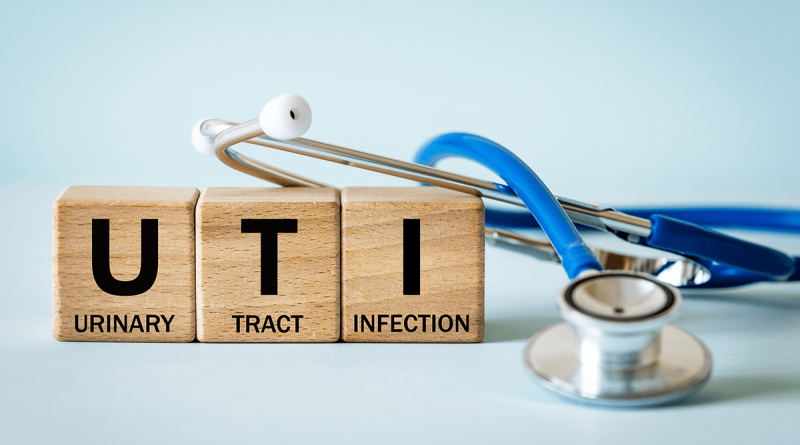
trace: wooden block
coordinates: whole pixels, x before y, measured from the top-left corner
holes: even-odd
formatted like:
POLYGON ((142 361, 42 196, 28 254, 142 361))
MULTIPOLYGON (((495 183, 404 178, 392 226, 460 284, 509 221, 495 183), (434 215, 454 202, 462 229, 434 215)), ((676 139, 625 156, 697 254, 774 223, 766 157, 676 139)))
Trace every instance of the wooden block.
POLYGON ((338 190, 330 188, 304 188, 208 188, 202 193, 197 208, 197 250, 198 340, 206 342, 337 342, 340 333, 339 244, 340 207, 338 190))
POLYGON ((346 341, 397 342, 480 342, 484 333, 484 207, 481 198, 435 187, 413 187, 409 188, 346 188, 342 192, 342 338, 346 341))
POLYGON ((193 188, 146 187, 70 186, 58 197, 53 206, 53 336, 60 341, 169 342, 189 342, 195 338, 195 295, 194 208, 200 192, 193 188))

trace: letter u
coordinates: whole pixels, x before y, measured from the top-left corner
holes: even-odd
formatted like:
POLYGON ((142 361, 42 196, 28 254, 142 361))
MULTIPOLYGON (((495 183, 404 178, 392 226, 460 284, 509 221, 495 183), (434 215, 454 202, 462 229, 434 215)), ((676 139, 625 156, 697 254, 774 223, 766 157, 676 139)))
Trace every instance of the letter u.
POLYGON ((110 232, 108 219, 92 219, 92 270, 95 281, 102 291, 112 295, 123 296, 130 296, 142 294, 150 289, 156 280, 158 269, 158 219, 141 219, 141 263, 139 275, 135 279, 128 281, 120 281, 113 277, 110 270, 110 232))
POLYGON ((75 330, 80 333, 85 332, 87 328, 88 324, 88 316, 84 314, 84 325, 83 329, 79 329, 79 317, 76 313, 75 318, 75 330))

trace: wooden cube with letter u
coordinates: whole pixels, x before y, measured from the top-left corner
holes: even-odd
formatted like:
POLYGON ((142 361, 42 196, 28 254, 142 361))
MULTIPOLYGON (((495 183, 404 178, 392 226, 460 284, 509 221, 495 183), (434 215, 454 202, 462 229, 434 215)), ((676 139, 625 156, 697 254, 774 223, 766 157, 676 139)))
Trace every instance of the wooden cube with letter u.
POLYGON ((340 336, 339 261, 339 217, 340 213, 339 192, 335 189, 310 187, 272 188, 209 188, 204 190, 198 202, 196 214, 197 250, 197 338, 204 342, 336 342, 340 336))
POLYGON ((187 342, 195 339, 195 290, 194 211, 199 192, 196 188, 152 187, 71 186, 58 197, 53 206, 53 336, 61 341, 102 341, 187 342))
POLYGON ((342 339, 352 342, 480 342, 484 333, 484 207, 481 198, 437 187, 367 188, 357 187, 342 189, 342 339))

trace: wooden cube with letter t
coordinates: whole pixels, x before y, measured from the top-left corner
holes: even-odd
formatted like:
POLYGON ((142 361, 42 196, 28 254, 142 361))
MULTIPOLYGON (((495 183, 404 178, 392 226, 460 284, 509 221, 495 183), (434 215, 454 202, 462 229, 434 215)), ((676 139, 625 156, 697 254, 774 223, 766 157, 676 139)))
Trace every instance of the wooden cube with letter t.
POLYGON ((480 342, 484 332, 484 209, 482 200, 475 196, 435 187, 412 187, 408 188, 347 188, 342 191, 342 338, 347 342, 480 342))
POLYGON ((53 205, 53 336, 61 341, 90 341, 187 342, 195 339, 195 285, 194 211, 199 192, 195 188, 72 186, 63 191, 53 205))
POLYGON ((340 214, 339 193, 335 188, 209 188, 203 191, 197 206, 197 305, 198 339, 205 342, 337 342, 340 333, 339 264, 339 220, 340 214))

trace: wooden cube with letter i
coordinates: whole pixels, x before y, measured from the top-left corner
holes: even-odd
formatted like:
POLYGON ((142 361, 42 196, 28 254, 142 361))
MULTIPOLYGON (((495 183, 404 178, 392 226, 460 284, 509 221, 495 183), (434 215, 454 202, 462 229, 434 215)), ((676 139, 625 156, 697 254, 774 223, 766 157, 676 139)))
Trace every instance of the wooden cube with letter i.
POLYGON ((475 196, 435 187, 386 188, 356 187, 342 190, 342 339, 354 342, 480 342, 484 333, 484 208, 482 200, 475 196))
POLYGON ((202 342, 330 342, 339 340, 340 330, 339 267, 340 213, 339 192, 335 188, 209 188, 203 191, 198 203, 196 214, 197 246, 197 337, 202 342))
POLYGON ((195 290, 194 211, 199 192, 195 188, 71 186, 58 197, 53 206, 53 336, 61 341, 94 341, 187 342, 195 339, 195 290))

